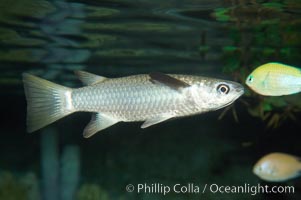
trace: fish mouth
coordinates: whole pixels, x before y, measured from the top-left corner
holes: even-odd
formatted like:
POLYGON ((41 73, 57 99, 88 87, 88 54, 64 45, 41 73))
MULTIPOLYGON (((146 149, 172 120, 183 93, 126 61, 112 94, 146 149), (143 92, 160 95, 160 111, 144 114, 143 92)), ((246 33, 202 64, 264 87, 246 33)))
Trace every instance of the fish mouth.
POLYGON ((238 97, 237 98, 243 95, 244 93, 244 88, 241 89, 236 91, 238 91, 238 97))
POLYGON ((258 175, 258 171, 260 170, 256 169, 258 168, 254 166, 252 170, 253 173, 257 175, 258 175))
POLYGON ((237 84, 234 89, 236 90, 234 91, 238 94, 236 99, 235 100, 244 94, 244 90, 245 92, 243 85, 239 84, 237 84))

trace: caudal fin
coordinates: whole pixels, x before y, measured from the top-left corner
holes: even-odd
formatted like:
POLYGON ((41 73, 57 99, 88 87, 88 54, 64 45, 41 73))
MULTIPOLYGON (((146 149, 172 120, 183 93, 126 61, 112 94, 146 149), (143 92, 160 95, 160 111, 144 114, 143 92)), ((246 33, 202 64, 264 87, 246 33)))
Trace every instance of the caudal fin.
POLYGON ((67 87, 62 86, 40 78, 26 73, 24 73, 23 78, 24 88, 27 101, 27 132, 33 132, 49 124, 50 124, 63 117, 74 112, 72 104, 71 95, 72 89, 67 87))

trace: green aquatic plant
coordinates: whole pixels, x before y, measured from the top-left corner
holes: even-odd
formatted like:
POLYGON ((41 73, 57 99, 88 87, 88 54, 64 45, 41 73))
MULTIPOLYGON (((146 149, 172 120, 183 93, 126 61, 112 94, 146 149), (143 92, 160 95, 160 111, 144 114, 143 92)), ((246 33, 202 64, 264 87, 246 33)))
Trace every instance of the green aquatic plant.
POLYGON ((76 196, 76 200, 109 200, 109 196, 107 192, 102 189, 99 185, 95 184, 83 184, 79 189, 76 196))
POLYGON ((252 24, 256 24, 260 22, 262 24, 272 24, 276 23, 281 19, 288 19, 289 14, 288 16, 287 14, 283 12, 283 7, 284 5, 277 2, 262 3, 258 3, 254 2, 251 4, 246 5, 247 2, 242 1, 240 4, 236 4, 231 7, 223 8, 216 8, 212 14, 212 15, 217 21, 226 22, 235 22, 246 25, 252 24))
POLYGON ((25 174, 25 175, 20 178, 20 183, 26 188, 28 200, 37 200, 41 199, 40 189, 39 180, 37 176, 34 172, 30 172, 30 171, 25 174))
MULTIPOLYGON (((277 128, 280 126, 287 120, 297 121, 297 119, 296 114, 301 111, 301 109, 300 105, 295 104, 294 101, 288 101, 287 99, 288 97, 259 97, 257 102, 259 102, 254 105, 249 105, 247 109, 251 116, 257 117, 264 121, 266 124, 267 128, 277 128)), ((295 95, 299 97, 301 96, 299 95, 295 95)))
POLYGON ((214 17, 219 21, 226 22, 230 21, 231 20, 231 16, 228 14, 229 10, 230 9, 224 8, 217 8, 213 11, 215 12, 211 15, 214 17))
POLYGON ((27 189, 25 185, 19 182, 20 181, 9 172, 3 172, 0 176, 0 199, 3 200, 27 200, 27 189))
MULTIPOLYGON (((295 12, 301 7, 301 2, 294 0, 285 0, 281 2, 277 1, 270 1, 269 3, 251 2, 244 2, 244 1, 227 8, 218 8, 211 14, 215 19, 221 22, 226 23, 232 22, 235 26, 228 26, 229 36, 232 41, 232 45, 222 46, 222 59, 224 63, 223 72, 232 76, 234 80, 244 84, 246 78, 256 67, 268 62, 276 61, 294 65, 300 63, 301 53, 299 47, 301 44, 301 19, 295 16, 295 12)), ((280 97, 264 97, 255 93, 245 86, 245 94, 240 100, 245 106, 250 115, 259 118, 265 122, 268 128, 276 128, 280 126, 287 120, 297 120, 295 115, 301 111, 301 104, 297 97, 301 95, 295 95, 280 97)), ((234 107, 229 107, 221 114, 220 119, 229 111, 232 111, 233 118, 238 119, 234 107)))

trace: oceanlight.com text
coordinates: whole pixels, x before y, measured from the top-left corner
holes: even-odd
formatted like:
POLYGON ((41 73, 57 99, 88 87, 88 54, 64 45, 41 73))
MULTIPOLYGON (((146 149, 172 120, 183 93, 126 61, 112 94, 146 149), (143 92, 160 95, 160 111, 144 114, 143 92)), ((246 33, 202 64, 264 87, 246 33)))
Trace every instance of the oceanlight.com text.
POLYGON ((138 194, 160 194, 165 195, 170 193, 187 194, 203 194, 208 192, 212 193, 229 194, 248 194, 252 195, 263 194, 279 194, 283 193, 290 194, 294 194, 295 190, 294 186, 273 186, 257 184, 258 185, 251 185, 246 183, 242 185, 221 185, 213 183, 211 184, 202 184, 204 185, 194 183, 190 183, 182 184, 178 183, 171 185, 164 184, 160 183, 139 183, 137 184, 129 184, 125 187, 127 192, 134 192, 138 194))

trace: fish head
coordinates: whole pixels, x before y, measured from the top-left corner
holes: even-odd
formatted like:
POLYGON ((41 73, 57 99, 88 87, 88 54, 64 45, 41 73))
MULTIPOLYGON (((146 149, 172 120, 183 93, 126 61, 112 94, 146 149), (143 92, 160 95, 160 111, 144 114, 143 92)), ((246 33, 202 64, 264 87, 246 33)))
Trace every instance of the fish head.
POLYGON ((244 93, 244 87, 240 84, 235 82, 215 79, 208 79, 208 80, 201 82, 195 86, 196 88, 194 91, 195 95, 192 96, 194 96, 194 100, 199 107, 200 110, 216 110, 231 104, 232 103, 244 93))
POLYGON ((270 67, 274 65, 268 63, 268 64, 263 65, 258 67, 250 73, 247 77, 245 81, 245 83, 250 89, 259 94, 267 96, 271 96, 269 89, 269 82, 271 70, 274 68, 270 67))
POLYGON ((259 177, 260 178, 267 181, 275 181, 277 176, 276 171, 277 171, 276 168, 275 164, 270 160, 266 159, 261 159, 254 165, 253 169, 253 173, 259 177))
POLYGON ((249 86, 249 87, 253 87, 251 86, 254 85, 254 75, 251 73, 246 79, 245 84, 249 86))
POLYGON ((256 92, 260 94, 265 88, 265 79, 268 73, 265 73, 265 71, 259 69, 255 69, 251 74, 250 73, 246 79, 245 84, 251 89, 256 92))
POLYGON ((262 92, 265 88, 265 82, 263 78, 262 79, 263 74, 259 74, 255 72, 252 72, 246 79, 245 83, 249 88, 257 93, 261 94, 264 92, 262 92))

